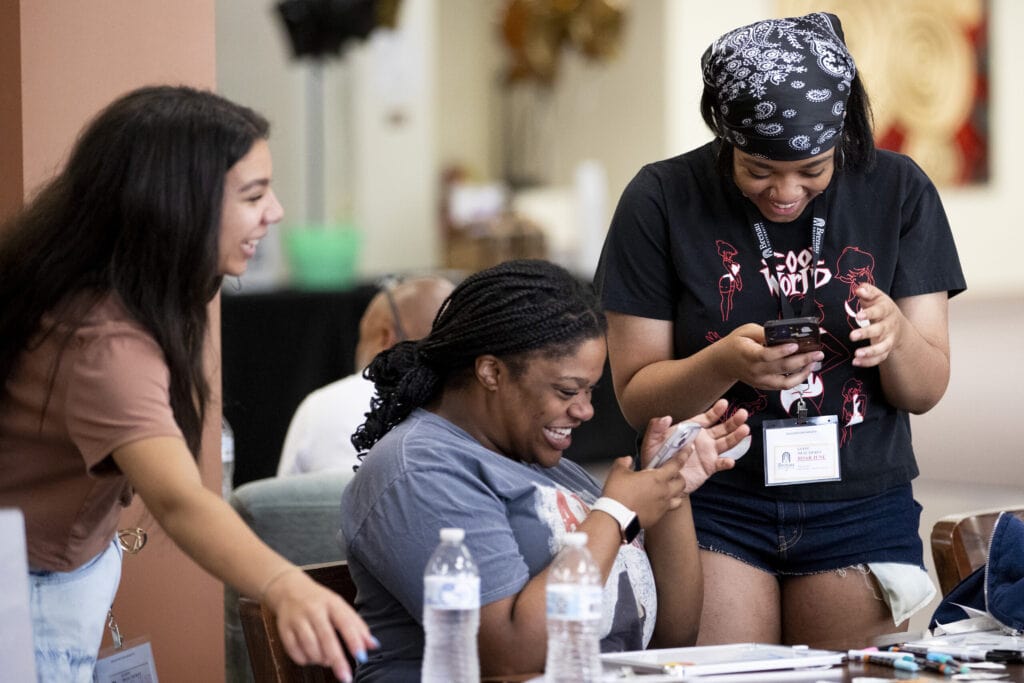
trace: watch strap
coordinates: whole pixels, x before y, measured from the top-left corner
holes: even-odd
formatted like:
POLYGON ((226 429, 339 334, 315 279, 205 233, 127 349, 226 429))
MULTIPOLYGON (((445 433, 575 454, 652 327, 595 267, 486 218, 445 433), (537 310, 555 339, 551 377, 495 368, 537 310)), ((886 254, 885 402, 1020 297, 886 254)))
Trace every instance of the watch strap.
POLYGON ((635 512, 613 498, 602 496, 595 501, 591 508, 605 513, 612 517, 619 525, 621 538, 623 543, 630 543, 640 531, 639 519, 635 512))

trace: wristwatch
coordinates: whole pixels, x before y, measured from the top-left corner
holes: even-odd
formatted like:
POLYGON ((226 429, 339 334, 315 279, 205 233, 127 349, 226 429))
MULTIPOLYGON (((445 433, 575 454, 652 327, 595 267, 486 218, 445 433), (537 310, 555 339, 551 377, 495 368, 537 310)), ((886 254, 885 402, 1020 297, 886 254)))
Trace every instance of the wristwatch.
POLYGON ((619 502, 609 497, 599 497, 591 507, 592 511, 597 510, 606 513, 616 520, 620 528, 620 533, 623 544, 631 543, 640 532, 641 528, 637 514, 619 502))

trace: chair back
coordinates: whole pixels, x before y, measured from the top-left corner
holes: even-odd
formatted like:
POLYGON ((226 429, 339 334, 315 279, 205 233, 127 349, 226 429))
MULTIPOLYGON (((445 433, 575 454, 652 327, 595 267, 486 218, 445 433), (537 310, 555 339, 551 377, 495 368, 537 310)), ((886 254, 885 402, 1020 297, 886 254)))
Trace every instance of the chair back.
MULTIPOLYGON (((258 683, 337 683, 330 668, 319 666, 301 666, 292 661, 286 652, 277 630, 275 617, 268 607, 250 597, 240 597, 238 606, 240 618, 253 675, 258 683)), ((350 604, 354 604, 356 589, 349 572, 347 562, 338 561, 302 566, 303 570, 314 580, 337 593, 350 604)), ((346 649, 346 655, 354 672, 356 663, 346 649)))
MULTIPOLYGON (((252 481, 235 488, 230 499, 231 505, 262 541, 294 564, 301 566, 345 559, 344 549, 337 542, 341 493, 354 474, 350 471, 337 470, 317 472, 252 481)), ((239 595, 233 587, 225 584, 225 683, 254 683, 238 611, 239 595)))
MULTIPOLYGON (((946 595, 961 581, 987 561, 989 543, 996 520, 1003 509, 970 512, 943 517, 933 527, 930 540, 933 557, 942 595, 946 595)), ((1024 520, 1024 507, 1006 510, 1024 520)))

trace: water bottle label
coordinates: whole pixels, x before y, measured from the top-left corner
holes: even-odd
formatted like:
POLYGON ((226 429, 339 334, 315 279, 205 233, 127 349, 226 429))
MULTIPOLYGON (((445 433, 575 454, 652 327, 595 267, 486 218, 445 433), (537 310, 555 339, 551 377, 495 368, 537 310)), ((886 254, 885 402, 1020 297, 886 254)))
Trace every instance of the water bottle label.
POLYGON ((555 584, 547 586, 546 593, 547 618, 552 620, 571 621, 587 621, 601 618, 602 602, 602 589, 598 586, 582 586, 570 584, 555 584))
POLYGON ((478 609, 480 605, 480 578, 467 576, 459 577, 427 576, 424 580, 425 591, 424 596, 424 606, 432 608, 446 610, 478 609))

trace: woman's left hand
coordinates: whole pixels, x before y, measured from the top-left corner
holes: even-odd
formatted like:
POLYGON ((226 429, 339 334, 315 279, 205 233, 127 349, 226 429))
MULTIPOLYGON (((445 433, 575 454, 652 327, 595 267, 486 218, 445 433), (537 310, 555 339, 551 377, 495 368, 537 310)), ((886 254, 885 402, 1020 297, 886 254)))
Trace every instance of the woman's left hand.
MULTIPOLYGON (((673 458, 662 466, 678 467, 680 476, 685 480, 683 494, 692 493, 716 472, 731 469, 736 462, 730 458, 720 458, 720 454, 739 444, 749 433, 749 426, 745 424, 748 416, 746 409, 739 409, 725 421, 721 420, 729 406, 725 399, 720 399, 705 412, 688 419, 703 427, 693 443, 677 452, 673 458)), ((671 424, 669 416, 650 420, 641 451, 643 464, 648 463, 669 435, 671 424)))
POLYGON ((353 608, 338 595, 315 582, 299 568, 295 566, 272 580, 262 598, 276 615, 279 635, 289 656, 299 665, 317 664, 331 667, 336 677, 343 681, 352 681, 352 673, 338 639, 339 633, 345 646, 357 661, 365 661, 367 650, 377 648, 377 642, 371 635, 369 629, 353 608))
POLYGON ((849 339, 854 342, 867 341, 868 345, 856 349, 851 363, 857 367, 871 367, 879 365, 886 360, 893 349, 898 345, 906 319, 898 306, 889 296, 873 285, 863 284, 856 289, 855 293, 859 299, 860 306, 856 316, 858 323, 866 325, 850 332, 849 339))

